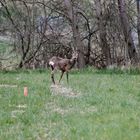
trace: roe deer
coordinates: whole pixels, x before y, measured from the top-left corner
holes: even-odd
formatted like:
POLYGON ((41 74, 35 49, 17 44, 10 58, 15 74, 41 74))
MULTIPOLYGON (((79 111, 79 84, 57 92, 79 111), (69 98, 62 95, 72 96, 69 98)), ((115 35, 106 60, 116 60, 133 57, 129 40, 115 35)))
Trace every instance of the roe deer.
POLYGON ((70 59, 63 58, 54 56, 49 60, 49 64, 52 70, 51 75, 51 77, 52 81, 55 85, 54 74, 56 70, 60 70, 61 71, 61 75, 59 80, 59 84, 63 76, 64 72, 66 72, 67 82, 68 84, 68 73, 69 71, 74 65, 75 64, 78 57, 78 53, 76 52, 75 51, 72 55, 72 58, 70 59))

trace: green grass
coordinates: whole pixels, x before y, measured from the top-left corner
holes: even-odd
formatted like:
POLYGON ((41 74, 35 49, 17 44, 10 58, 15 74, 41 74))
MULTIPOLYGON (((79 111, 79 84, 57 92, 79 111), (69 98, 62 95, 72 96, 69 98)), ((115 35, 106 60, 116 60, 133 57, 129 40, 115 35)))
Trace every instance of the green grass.
MULTIPOLYGON (((0 87, 0 140, 29 140, 33 139, 50 140, 116 140, 140 140, 140 75, 138 71, 128 71, 124 72, 116 70, 113 74, 113 71, 100 71, 89 69, 70 73, 70 82, 69 87, 67 84, 65 74, 62 80, 62 85, 73 90, 76 93, 80 96, 75 97, 65 96, 58 94, 52 95, 50 84, 51 86, 50 76, 48 71, 26 71, 0 72, 0 85, 17 85, 17 87, 0 87), (23 92, 23 87, 27 86, 29 93, 27 97, 24 97, 23 92)), ((56 77, 58 80, 58 73, 56 77)))

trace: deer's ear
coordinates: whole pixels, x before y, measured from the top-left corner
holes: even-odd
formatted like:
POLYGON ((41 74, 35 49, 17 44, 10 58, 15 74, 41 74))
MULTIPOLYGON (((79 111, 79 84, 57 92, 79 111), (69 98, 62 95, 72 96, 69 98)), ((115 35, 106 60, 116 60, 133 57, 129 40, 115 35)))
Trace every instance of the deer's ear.
POLYGON ((78 57, 79 53, 77 51, 76 53, 76 57, 78 57))
POLYGON ((75 53, 78 58, 79 52, 79 51, 80 50, 76 49, 75 53))
POLYGON ((72 47, 72 53, 76 52, 75 51, 74 47, 72 47))
POLYGON ((78 58, 78 52, 76 50, 73 54, 75 58, 78 58))
POLYGON ((75 52, 79 53, 81 51, 78 49, 76 49, 75 52))

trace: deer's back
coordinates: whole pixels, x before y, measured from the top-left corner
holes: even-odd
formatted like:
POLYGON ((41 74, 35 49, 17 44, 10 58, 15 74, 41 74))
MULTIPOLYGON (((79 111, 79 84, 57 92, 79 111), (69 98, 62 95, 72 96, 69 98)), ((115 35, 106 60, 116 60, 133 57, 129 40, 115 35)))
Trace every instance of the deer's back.
POLYGON ((62 58, 60 57, 52 56, 54 57, 50 58, 49 62, 52 61, 54 62, 62 60, 62 58))
POLYGON ((54 67, 56 67, 61 70, 65 70, 64 71, 69 68, 70 62, 70 60, 65 58, 57 57, 56 56, 52 57, 49 61, 49 64, 53 66, 54 67))

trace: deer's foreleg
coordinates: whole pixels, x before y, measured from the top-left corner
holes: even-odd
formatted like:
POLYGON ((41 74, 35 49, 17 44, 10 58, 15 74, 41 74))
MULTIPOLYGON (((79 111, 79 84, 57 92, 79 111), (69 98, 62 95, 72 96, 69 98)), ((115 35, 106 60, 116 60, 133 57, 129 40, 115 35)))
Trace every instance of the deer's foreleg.
POLYGON ((55 84, 54 76, 55 70, 54 68, 51 73, 51 78, 53 83, 55 84))
POLYGON ((62 71, 59 82, 59 84, 63 76, 64 72, 65 71, 62 71))
POLYGON ((69 83, 68 75, 68 71, 66 71, 66 73, 67 83, 69 83))

